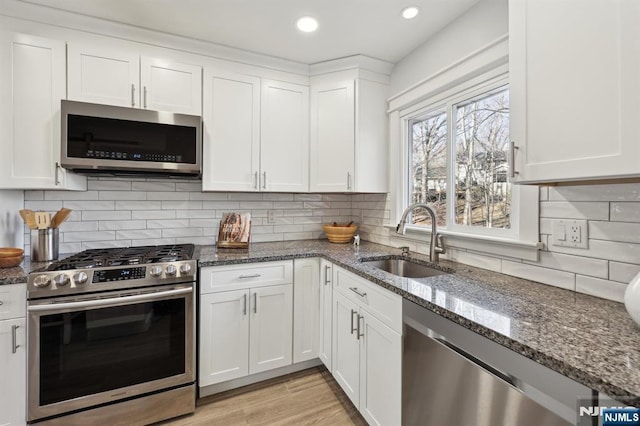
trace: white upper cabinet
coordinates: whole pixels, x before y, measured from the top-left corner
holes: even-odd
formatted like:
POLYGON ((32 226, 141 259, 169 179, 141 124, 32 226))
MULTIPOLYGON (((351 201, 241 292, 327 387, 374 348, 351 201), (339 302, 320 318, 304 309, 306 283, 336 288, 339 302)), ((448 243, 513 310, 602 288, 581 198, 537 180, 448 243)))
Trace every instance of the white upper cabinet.
POLYGON ((203 113, 204 131, 203 154, 203 173, 202 182, 203 190, 257 191, 259 187, 260 143, 260 80, 255 77, 205 69, 203 113))
POLYGON ((640 128, 637 124, 640 111, 640 3, 632 0, 587 0, 578 2, 571 0, 509 0, 509 43, 510 49, 511 137, 517 147, 515 154, 515 182, 526 183, 558 182, 631 177, 640 176, 640 128))
POLYGON ((67 172, 59 166, 61 141, 60 116, 61 100, 65 98, 65 42, 15 33, 0 32, 0 78, 0 145, 2 153, 0 157, 0 189, 86 189, 86 178, 67 172))
POLYGON ((311 163, 310 167, 311 175, 311 192, 352 191, 354 187, 355 123, 355 80, 348 80, 335 83, 313 86, 311 97, 312 104, 311 163))
POLYGON ((128 50, 89 46, 82 44, 68 43, 68 97, 72 100, 120 106, 140 108, 196 115, 202 115, 202 67, 142 56, 128 50))
POLYGON ((251 76, 205 68, 203 116, 205 131, 203 151, 203 190, 246 191, 308 192, 308 173, 309 151, 308 145, 309 95, 308 87, 295 84, 266 80, 251 76))
POLYGON ((68 43, 68 96, 70 100, 128 107, 140 107, 140 95, 139 91, 140 69, 139 55, 121 50, 91 47, 80 44, 68 43))
POLYGON ((140 80, 142 88, 142 108, 161 111, 177 112, 194 115, 202 115, 202 68, 194 65, 168 62, 164 60, 146 57, 141 58, 140 80))
POLYGON ((388 150, 388 126, 387 107, 388 85, 362 78, 330 81, 325 77, 316 82, 312 79, 311 87, 310 188, 311 192, 387 192, 388 180, 387 174, 388 150))
POLYGON ((268 191, 291 192, 308 192, 309 188, 309 88, 305 86, 268 80, 263 80, 261 94, 261 158, 260 162, 261 176, 261 189, 268 191))

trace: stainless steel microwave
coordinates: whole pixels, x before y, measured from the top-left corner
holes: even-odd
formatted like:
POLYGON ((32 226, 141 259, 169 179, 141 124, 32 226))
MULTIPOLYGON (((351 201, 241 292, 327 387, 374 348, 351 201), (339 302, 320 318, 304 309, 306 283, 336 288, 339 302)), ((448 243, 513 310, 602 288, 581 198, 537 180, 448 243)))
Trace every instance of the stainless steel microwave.
POLYGON ((62 100, 61 109, 62 130, 61 149, 61 167, 85 174, 137 175, 176 177, 197 177, 201 176, 202 150, 202 117, 174 113, 62 100))

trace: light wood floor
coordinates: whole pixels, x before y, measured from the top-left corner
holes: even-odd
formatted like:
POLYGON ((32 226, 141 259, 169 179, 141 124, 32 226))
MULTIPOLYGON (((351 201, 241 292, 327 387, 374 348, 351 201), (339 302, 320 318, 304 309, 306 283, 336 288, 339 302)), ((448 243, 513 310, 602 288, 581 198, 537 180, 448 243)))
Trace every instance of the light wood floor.
POLYGON ((193 415, 184 416, 161 424, 167 426, 219 425, 223 426, 242 425, 351 425, 366 426, 365 422, 340 388, 331 375, 324 367, 317 367, 271 380, 200 399, 193 415))

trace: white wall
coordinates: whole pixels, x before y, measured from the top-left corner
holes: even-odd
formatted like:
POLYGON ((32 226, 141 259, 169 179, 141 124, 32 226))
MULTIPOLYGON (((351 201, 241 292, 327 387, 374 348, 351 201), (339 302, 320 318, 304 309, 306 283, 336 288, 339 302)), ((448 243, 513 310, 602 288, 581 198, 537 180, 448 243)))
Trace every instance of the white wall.
POLYGON ((24 192, 16 190, 2 190, 0 193, 0 247, 23 247, 24 244, 23 223, 18 211, 24 208, 24 192))
POLYGON ((407 89, 471 53, 483 47, 508 33, 508 0, 482 0, 464 14, 396 64, 391 74, 390 93, 393 96, 407 89))

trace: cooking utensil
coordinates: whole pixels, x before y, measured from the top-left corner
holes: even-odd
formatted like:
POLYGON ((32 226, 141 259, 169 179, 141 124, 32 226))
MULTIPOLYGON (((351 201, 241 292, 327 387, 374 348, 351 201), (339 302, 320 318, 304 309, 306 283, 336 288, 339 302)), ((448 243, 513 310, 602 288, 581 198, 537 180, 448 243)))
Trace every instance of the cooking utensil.
POLYGON ((58 212, 57 211, 51 220, 51 228, 57 228, 65 221, 66 221, 72 212, 72 210, 67 208, 61 208, 58 212))
POLYGON ((45 212, 36 212, 35 215, 35 220, 37 225, 37 229, 48 229, 51 223, 51 217, 49 213, 45 212))
POLYGON ((35 215, 33 211, 28 209, 24 209, 19 211, 20 215, 24 221, 30 229, 37 229, 37 225, 35 219, 35 215))

